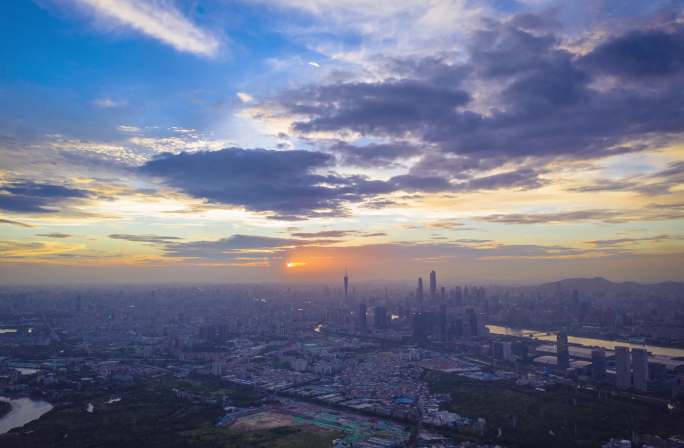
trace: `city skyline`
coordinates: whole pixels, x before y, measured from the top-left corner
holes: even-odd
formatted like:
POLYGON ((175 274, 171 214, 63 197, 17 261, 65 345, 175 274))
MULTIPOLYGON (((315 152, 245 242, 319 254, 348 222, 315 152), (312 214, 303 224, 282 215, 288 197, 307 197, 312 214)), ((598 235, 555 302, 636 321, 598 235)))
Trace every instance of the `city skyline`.
MULTIPOLYGON (((210 282, 339 282, 347 266, 351 282, 413 282, 436 270, 439 286, 470 283, 511 285, 536 284, 568 278, 601 276, 614 281, 684 281, 684 9, 679 2, 435 0, 418 2, 236 0, 230 1, 5 1, 0 22, 0 46, 4 57, 0 74, 0 282, 4 284, 210 282)), ((426 298, 440 294, 430 280, 426 298)))

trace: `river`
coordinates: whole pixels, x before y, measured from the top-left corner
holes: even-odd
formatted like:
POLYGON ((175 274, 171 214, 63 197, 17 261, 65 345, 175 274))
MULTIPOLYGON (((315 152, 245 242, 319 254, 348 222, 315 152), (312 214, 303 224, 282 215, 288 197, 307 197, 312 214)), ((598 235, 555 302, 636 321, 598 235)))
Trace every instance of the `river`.
POLYGON ((1 401, 9 402, 13 408, 10 412, 0 419, 0 434, 4 434, 17 427, 21 427, 30 422, 39 418, 46 413, 53 409, 53 405, 45 401, 33 400, 29 398, 24 398, 12 399, 5 397, 0 397, 1 401))
MULTIPOLYGON (((626 346, 632 348, 643 348, 652 354, 673 358, 678 357, 684 357, 684 349, 632 343, 604 339, 570 336, 568 336, 568 343, 588 347, 599 347, 613 351, 616 346, 626 346)), ((556 342, 556 332, 546 332, 524 329, 517 329, 508 327, 493 325, 487 325, 487 327, 492 334, 497 334, 524 337, 529 337, 538 340, 556 342)))

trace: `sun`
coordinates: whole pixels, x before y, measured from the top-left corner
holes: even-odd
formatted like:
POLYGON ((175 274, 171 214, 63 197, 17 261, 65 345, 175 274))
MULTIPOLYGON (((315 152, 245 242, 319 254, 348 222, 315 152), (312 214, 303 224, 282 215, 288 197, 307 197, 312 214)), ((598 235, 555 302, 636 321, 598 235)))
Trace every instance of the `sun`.
POLYGON ((291 261, 286 263, 286 266, 288 269, 301 267, 306 265, 306 262, 295 261, 291 261))

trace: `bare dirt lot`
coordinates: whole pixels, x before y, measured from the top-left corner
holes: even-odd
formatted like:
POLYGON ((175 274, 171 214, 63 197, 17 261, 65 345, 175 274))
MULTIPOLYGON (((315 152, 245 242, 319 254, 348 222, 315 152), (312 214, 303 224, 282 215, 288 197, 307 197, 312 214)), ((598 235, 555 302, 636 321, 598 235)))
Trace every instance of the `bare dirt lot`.
POLYGON ((292 416, 276 412, 269 411, 265 411, 239 418, 231 427, 231 429, 239 431, 250 431, 275 428, 280 427, 294 426, 297 424, 292 416))

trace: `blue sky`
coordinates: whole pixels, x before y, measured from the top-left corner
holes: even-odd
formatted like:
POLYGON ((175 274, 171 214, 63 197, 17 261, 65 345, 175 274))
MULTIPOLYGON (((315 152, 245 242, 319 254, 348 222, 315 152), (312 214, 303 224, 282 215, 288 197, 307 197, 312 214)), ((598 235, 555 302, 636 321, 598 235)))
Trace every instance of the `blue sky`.
POLYGON ((3 59, 0 75, 0 280, 21 282, 102 281, 155 281, 172 276, 184 281, 273 280, 325 280, 338 277, 341 265, 356 266, 367 280, 385 279, 389 262, 392 280, 409 279, 436 268, 452 281, 533 282, 568 276, 595 275, 649 281, 682 278, 684 199, 684 93, 684 9, 679 1, 501 1, 447 0, 380 2, 364 0, 248 0, 244 1, 100 0, 14 0, 3 3, 0 34, 3 59))

